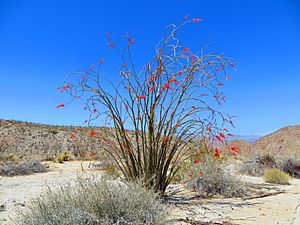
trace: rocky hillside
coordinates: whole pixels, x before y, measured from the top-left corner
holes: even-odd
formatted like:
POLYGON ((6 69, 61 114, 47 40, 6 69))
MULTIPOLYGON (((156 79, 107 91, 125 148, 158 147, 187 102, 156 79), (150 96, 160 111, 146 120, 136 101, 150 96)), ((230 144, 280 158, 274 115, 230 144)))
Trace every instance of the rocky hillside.
POLYGON ((291 126, 285 127, 274 132, 268 135, 264 136, 260 138, 255 142, 251 142, 243 140, 232 140, 228 143, 231 147, 232 145, 237 146, 241 149, 241 154, 246 156, 250 156, 256 154, 267 154, 267 153, 289 158, 290 157, 300 156, 300 124, 295 126, 291 126))
MULTIPOLYGON (((24 152, 42 154, 55 154, 66 151, 71 152, 76 156, 80 156, 85 152, 97 150, 101 147, 101 142, 96 138, 88 138, 90 132, 93 130, 97 130, 98 137, 102 135, 106 128, 73 126, 55 126, 40 124, 36 124, 28 122, 22 122, 10 120, 0 120, 0 152, 4 150, 11 152, 24 152)), ((291 155, 300 154, 300 125, 286 127, 260 138, 255 142, 251 142, 244 140, 230 140, 228 144, 230 146, 238 146, 241 150, 241 154, 248 156, 261 153, 270 153, 286 155, 291 155)))
POLYGON ((300 155, 300 125, 295 125, 297 126, 291 126, 285 127, 274 132, 261 138, 253 144, 252 149, 252 151, 257 153, 262 152, 274 153, 275 154, 285 156, 291 155, 292 156, 300 155))
POLYGON ((50 158, 54 154, 60 153, 65 151, 72 152, 76 157, 90 151, 93 151, 100 147, 99 139, 95 138, 89 138, 89 135, 92 130, 96 130, 100 136, 104 128, 89 127, 69 126, 53 126, 40 124, 36 124, 28 122, 22 122, 10 120, 0 120, 0 151, 23 153, 31 153, 43 155, 47 158, 48 153, 50 158))

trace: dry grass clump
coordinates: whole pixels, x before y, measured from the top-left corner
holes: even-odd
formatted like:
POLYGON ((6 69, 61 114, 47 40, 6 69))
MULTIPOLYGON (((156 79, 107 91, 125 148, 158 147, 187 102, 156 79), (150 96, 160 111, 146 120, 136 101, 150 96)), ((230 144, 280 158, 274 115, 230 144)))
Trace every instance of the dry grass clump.
POLYGON ((266 182, 278 184, 290 184, 290 176, 286 173, 278 169, 274 168, 273 169, 269 169, 265 171, 264 176, 265 177, 263 177, 266 182))
POLYGON ((247 196, 249 191, 245 183, 244 184, 241 180, 219 168, 213 168, 202 175, 198 178, 195 185, 195 189, 202 194, 204 194, 210 196, 216 195, 220 195, 224 197, 242 197, 247 196))
POLYGON ((18 224, 25 225, 47 225, 45 224, 66 225, 72 224, 81 225, 157 225, 161 225, 166 224, 166 218, 167 214, 166 207, 160 200, 158 195, 152 191, 146 189, 136 183, 125 183, 104 179, 99 181, 87 179, 85 180, 80 179, 75 185, 68 185, 55 189, 50 189, 36 200, 31 202, 26 210, 18 216, 18 224))
POLYGON ((34 159, 24 159, 20 161, 10 160, 0 161, 0 175, 3 176, 10 176, 23 175, 27 175, 35 173, 38 173, 47 172, 47 167, 40 162, 34 159))

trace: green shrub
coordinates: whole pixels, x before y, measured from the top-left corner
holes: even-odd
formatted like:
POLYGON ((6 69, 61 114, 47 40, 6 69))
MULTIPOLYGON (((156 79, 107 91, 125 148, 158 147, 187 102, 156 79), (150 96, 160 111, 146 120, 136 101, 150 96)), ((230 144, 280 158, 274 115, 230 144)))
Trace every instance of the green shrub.
POLYGON ((66 225, 72 224, 81 225, 143 225, 159 225, 166 224, 166 217, 167 213, 166 208, 161 202, 158 195, 136 183, 124 183, 103 179, 99 181, 87 179, 85 180, 78 180, 75 185, 68 185, 55 189, 49 189, 36 200, 31 202, 26 210, 20 214, 18 219, 17 224, 36 225, 47 225, 45 224, 66 225))
POLYGON ((240 180, 232 175, 219 168, 214 168, 212 169, 207 171, 197 179, 197 180, 194 184, 194 188, 199 192, 206 195, 220 195, 226 197, 242 197, 247 196, 248 192, 248 189, 245 183, 244 183, 240 180))
POLYGON ((280 184, 289 184, 290 182, 290 176, 286 173, 278 169, 274 168, 275 169, 269 169, 265 171, 264 175, 264 179, 266 182, 280 184))
POLYGON ((47 171, 47 169, 45 165, 44 165, 38 161, 33 159, 25 159, 21 161, 0 161, 0 175, 3 176, 9 176, 24 175, 28 175, 34 173, 48 172, 47 171))

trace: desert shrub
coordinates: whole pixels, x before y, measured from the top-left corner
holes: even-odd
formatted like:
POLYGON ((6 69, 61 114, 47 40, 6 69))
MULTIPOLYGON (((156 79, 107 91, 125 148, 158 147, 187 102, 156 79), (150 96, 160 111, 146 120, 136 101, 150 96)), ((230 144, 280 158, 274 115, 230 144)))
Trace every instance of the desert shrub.
POLYGON ((67 152, 63 152, 65 153, 61 153, 56 156, 55 161, 59 161, 57 162, 62 163, 65 161, 69 161, 69 153, 67 152))
MULTIPOLYGON (((109 129, 103 129, 101 134, 95 129, 90 132, 89 139, 99 138, 101 142, 101 148, 106 151, 115 162, 124 176, 128 180, 137 180, 144 178, 145 185, 153 187, 158 192, 163 193, 181 167, 182 162, 186 159, 189 149, 187 145, 192 142, 196 145, 200 144, 202 137, 224 144, 225 134, 221 127, 225 123, 233 124, 232 117, 225 113, 221 112, 220 104, 225 101, 225 97, 220 90, 229 77, 225 71, 229 68, 232 73, 235 69, 234 60, 224 55, 212 52, 201 51, 195 52, 183 43, 177 35, 184 26, 190 23, 198 23, 202 19, 185 17, 184 21, 178 25, 173 24, 167 27, 162 38, 156 46, 153 57, 143 66, 137 66, 132 58, 132 49, 135 45, 135 39, 126 34, 128 42, 124 48, 114 44, 109 33, 106 33, 109 46, 116 51, 121 60, 116 69, 120 75, 119 81, 105 82, 101 74, 104 58, 100 60, 98 64, 94 64, 80 72, 70 73, 66 79, 64 85, 57 88, 62 92, 67 93, 75 100, 85 96, 85 110, 90 113, 89 119, 85 121, 89 124, 99 120, 109 129), (211 101, 205 96, 214 96, 215 100, 211 101)), ((56 108, 63 108, 66 104, 59 104, 56 108)))
POLYGON ((290 177, 288 174, 278 169, 274 168, 272 169, 267 169, 264 174, 264 177, 263 177, 266 182, 278 184, 289 184, 291 178, 290 177))
POLYGON ((18 216, 18 224, 35 225, 47 225, 45 224, 66 225, 72 224, 81 225, 112 225, 116 224, 121 225, 159 225, 166 224, 166 214, 167 216, 166 206, 161 203, 159 196, 152 191, 144 188, 137 183, 124 183, 103 179, 97 181, 88 179, 84 180, 80 179, 75 185, 68 185, 55 189, 49 189, 37 199, 31 202, 26 210, 18 216))
POLYGON ((202 194, 209 195, 220 195, 226 197, 242 197, 247 195, 248 193, 248 189, 245 183, 244 183, 239 179, 232 175, 226 172, 220 168, 214 168, 212 169, 207 171, 197 179, 194 183, 194 188, 199 192, 202 194))
POLYGON ((28 175, 34 173, 48 172, 47 171, 47 169, 45 165, 44 165, 38 161, 33 159, 25 159, 21 161, 0 161, 0 175, 3 176, 9 176, 24 175, 28 175))
POLYGON ((285 158, 280 157, 280 158, 277 159, 277 164, 279 169, 283 171, 293 177, 300 178, 300 159, 296 157, 290 158, 291 157, 285 158))
POLYGON ((277 167, 277 163, 275 158, 271 155, 267 154, 264 155, 258 155, 254 156, 254 159, 246 162, 240 167, 240 173, 255 176, 262 176, 267 168, 275 168, 277 167))

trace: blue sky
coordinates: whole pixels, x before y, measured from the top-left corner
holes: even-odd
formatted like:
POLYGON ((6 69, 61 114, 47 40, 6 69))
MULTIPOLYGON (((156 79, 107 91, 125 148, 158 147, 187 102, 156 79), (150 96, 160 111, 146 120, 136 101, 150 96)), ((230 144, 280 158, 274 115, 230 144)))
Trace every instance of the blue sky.
POLYGON ((127 31, 133 34, 136 39, 134 53, 138 63, 146 63, 148 58, 152 56, 155 45, 163 33, 164 27, 171 23, 180 23, 185 15, 189 14, 195 17, 200 17, 204 20, 195 28, 188 27, 180 36, 186 45, 198 51, 206 41, 212 42, 212 48, 217 52, 223 53, 237 60, 239 71, 224 88, 228 101, 223 107, 224 111, 238 116, 235 123, 236 127, 233 132, 239 134, 267 134, 284 126, 300 124, 300 2, 295 0, 258 0, 246 1, 230 0, 226 1, 216 0, 136 1, 106 1, 86 0, 70 1, 62 0, 34 1, 0 0, 0 118, 63 125, 81 125, 87 116, 82 110, 82 103, 78 102, 60 110, 55 110, 56 105, 65 101, 66 97, 55 90, 63 81, 68 72, 81 70, 98 61, 104 56, 106 65, 103 72, 114 81, 119 75, 115 66, 116 55, 109 50, 105 38, 105 32, 109 31, 116 41, 121 41, 127 31))

